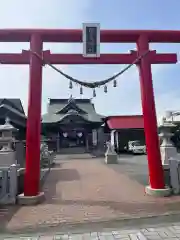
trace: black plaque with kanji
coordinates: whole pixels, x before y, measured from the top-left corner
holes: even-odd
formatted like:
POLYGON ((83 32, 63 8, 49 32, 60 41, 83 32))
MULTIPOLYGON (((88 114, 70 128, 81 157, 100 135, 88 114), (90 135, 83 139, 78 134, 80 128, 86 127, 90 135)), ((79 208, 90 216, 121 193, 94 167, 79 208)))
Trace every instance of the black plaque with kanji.
POLYGON ((89 28, 87 25, 86 30, 86 54, 97 54, 97 29, 98 31, 97 27, 93 26, 89 26, 89 28))

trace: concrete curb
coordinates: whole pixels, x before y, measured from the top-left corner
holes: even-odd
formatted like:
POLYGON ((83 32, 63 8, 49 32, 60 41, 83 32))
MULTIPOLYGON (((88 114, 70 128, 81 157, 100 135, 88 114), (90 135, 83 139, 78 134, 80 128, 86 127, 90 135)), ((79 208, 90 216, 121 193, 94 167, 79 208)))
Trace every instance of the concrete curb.
POLYGON ((175 213, 169 213, 157 215, 153 215, 136 217, 129 218, 113 219, 108 219, 93 221, 87 221, 72 223, 65 223, 65 222, 57 224, 58 225, 50 224, 39 225, 36 227, 28 227, 15 230, 12 230, 4 229, 0 227, 0 230, 1 234, 19 234, 30 234, 28 233, 35 234, 41 234, 53 232, 61 233, 61 234, 69 232, 74 233, 83 233, 91 231, 105 231, 110 229, 133 228, 137 228, 135 227, 141 228, 147 226, 159 224, 163 225, 169 223, 173 223, 180 222, 180 211, 179 211, 175 213))

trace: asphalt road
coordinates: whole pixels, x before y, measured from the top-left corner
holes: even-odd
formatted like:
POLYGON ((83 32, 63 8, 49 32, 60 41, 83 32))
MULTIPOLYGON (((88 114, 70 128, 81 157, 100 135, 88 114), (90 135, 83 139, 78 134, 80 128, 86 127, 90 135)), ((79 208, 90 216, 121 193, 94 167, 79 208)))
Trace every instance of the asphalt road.
POLYGON ((148 167, 147 156, 145 155, 127 155, 123 154, 121 155, 120 155, 118 160, 118 164, 109 164, 108 167, 113 168, 115 172, 123 173, 127 174, 130 178, 135 180, 144 185, 147 185, 148 183, 148 167))

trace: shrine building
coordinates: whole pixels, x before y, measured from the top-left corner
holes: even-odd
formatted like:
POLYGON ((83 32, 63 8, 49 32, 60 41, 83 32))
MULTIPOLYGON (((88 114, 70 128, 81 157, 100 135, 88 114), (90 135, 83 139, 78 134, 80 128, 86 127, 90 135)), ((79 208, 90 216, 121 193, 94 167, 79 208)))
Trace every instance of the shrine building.
POLYGON ((66 99, 50 99, 47 108, 47 113, 42 116, 42 134, 48 139, 49 145, 54 150, 58 152, 65 152, 74 151, 83 152, 87 152, 104 144, 104 137, 102 140, 103 129, 104 117, 96 112, 94 105, 91 101, 91 99, 76 99, 72 98, 66 99))

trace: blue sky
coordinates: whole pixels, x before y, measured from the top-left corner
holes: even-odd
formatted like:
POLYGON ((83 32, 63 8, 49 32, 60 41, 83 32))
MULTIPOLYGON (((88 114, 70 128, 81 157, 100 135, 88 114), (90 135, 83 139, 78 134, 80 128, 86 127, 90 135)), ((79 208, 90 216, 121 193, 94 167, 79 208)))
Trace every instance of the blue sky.
MULTIPOLYGON (((179 29, 180 21, 179 8, 180 10, 180 0, 174 0, 169 1, 161 0, 153 0, 149 1, 141 0, 113 0, 109 1, 101 0, 33 0, 7 0, 0 3, 1 14, 0 15, 0 28, 82 28, 82 22, 100 22, 101 28, 112 29, 179 29)), ((118 87, 114 88, 109 84, 107 94, 103 93, 103 89, 98 89, 97 93, 97 97, 93 100, 98 112, 106 115, 125 114, 136 114, 141 113, 141 105, 138 73, 135 66, 118 79, 118 87)), ((174 65, 159 65, 153 66, 153 77, 157 114, 160 115, 166 110, 180 110, 180 64, 174 65)), ((0 97, 20 97, 26 110, 27 109, 28 95, 28 82, 29 78, 28 71, 28 66, 0 66, 0 97)), ((43 72, 43 86, 42 109, 45 113, 48 98, 58 98, 69 97, 71 93, 75 97, 80 97, 79 89, 75 87, 71 92, 68 87, 68 81, 55 72, 51 68, 46 67, 43 72)), ((64 66, 57 66, 72 76, 84 80, 100 80, 108 77, 117 72, 125 66, 121 65, 96 65, 64 66)), ((64 53, 82 52, 82 46, 79 44, 53 44, 49 43, 44 45, 44 49, 49 49, 53 52, 66 52, 64 53)), ((119 52, 126 52, 135 48, 135 44, 101 44, 101 52, 114 53, 119 52)), ((29 44, 23 43, 0 43, 0 52, 17 52, 29 48, 29 44)), ((161 52, 174 52, 180 53, 180 44, 151 44, 151 48, 161 52)), ((84 97, 88 98, 92 97, 92 91, 88 89, 84 89, 84 97)))

